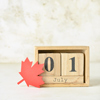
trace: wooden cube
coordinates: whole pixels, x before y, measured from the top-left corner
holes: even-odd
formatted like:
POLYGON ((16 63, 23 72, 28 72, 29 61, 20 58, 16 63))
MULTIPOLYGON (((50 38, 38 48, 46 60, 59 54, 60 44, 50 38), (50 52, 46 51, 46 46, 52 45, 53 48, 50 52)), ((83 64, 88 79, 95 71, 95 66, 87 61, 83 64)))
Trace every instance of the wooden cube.
POLYGON ((62 76, 71 75, 78 75, 83 76, 84 72, 84 54, 82 53, 61 53, 61 61, 62 65, 61 63, 62 67, 61 65, 62 70, 61 68, 62 72, 61 74, 62 76))
POLYGON ((40 54, 39 55, 39 64, 45 63, 44 64, 44 68, 43 66, 44 73, 40 75, 45 76, 57 76, 55 75, 60 76, 60 54, 58 53, 42 53, 40 54))

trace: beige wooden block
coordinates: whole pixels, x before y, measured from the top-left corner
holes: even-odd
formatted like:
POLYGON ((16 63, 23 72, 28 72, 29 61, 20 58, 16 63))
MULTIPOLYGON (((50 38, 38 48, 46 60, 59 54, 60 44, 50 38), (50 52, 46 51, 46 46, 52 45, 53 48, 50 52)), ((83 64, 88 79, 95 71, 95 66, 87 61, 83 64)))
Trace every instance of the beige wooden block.
POLYGON ((68 75, 83 75, 84 71, 84 54, 82 53, 61 53, 61 61, 62 65, 61 63, 62 67, 61 71, 62 70, 61 72, 63 72, 61 74, 63 75, 61 76, 68 75))
POLYGON ((83 76, 43 76, 43 81, 46 83, 61 83, 68 84, 66 83, 70 84, 68 83, 74 84, 79 83, 83 83, 83 76))
MULTIPOLYGON (((60 76, 60 54, 58 53, 40 53, 39 56, 39 61, 38 59, 39 63, 40 64, 44 63, 44 68, 43 66, 44 73, 41 74, 41 76, 56 76, 56 75, 60 76), (51 71, 51 66, 54 66, 52 70, 51 71), (51 60, 51 58, 53 60, 53 64, 51 60), (47 59, 47 63, 45 62, 47 59), (48 70, 46 70, 47 67, 48 70)), ((47 77, 47 79, 48 79, 48 78, 47 77)))
POLYGON ((34 61, 35 59, 34 63, 35 62, 39 61, 39 54, 42 53, 67 53, 65 52, 70 53, 84 53, 84 79, 83 83, 75 83, 77 84, 71 83, 67 84, 63 83, 59 83, 61 84, 57 83, 53 84, 55 83, 47 83, 40 86, 45 87, 71 87, 75 86, 73 87, 83 86, 84 87, 89 86, 89 47, 87 46, 38 46, 36 47, 35 48, 35 52, 34 59, 35 57, 34 61))

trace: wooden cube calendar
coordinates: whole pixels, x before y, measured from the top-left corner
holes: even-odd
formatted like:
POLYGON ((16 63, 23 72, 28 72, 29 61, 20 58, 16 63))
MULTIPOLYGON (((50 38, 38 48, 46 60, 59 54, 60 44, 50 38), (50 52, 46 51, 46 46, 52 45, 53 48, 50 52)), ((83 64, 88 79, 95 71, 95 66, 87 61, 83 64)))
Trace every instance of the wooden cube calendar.
POLYGON ((60 53, 41 53, 43 54, 39 54, 39 60, 38 58, 39 64, 41 64, 45 63, 44 66, 43 71, 44 69, 44 73, 40 75, 45 76, 60 76, 60 53))
POLYGON ((41 86, 47 87, 51 87, 74 86, 89 86, 89 47, 87 46, 38 46, 36 47, 35 48, 35 62, 38 61, 40 65, 41 64, 44 63, 44 68, 43 66, 44 73, 41 74, 42 77, 43 75, 43 82, 44 80, 45 84, 41 86))

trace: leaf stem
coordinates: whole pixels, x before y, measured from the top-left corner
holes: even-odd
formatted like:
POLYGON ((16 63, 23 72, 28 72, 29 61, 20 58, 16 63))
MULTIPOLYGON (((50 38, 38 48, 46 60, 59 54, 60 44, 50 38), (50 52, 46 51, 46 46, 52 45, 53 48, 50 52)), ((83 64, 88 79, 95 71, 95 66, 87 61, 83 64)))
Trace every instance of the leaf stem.
POLYGON ((23 79, 21 80, 17 83, 18 85, 25 80, 23 79))

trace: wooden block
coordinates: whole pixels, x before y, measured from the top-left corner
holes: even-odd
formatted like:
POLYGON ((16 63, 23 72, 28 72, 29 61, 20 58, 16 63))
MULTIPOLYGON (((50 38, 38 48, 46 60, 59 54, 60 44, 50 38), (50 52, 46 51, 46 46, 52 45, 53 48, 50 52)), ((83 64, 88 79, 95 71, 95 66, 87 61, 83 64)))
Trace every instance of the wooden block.
POLYGON ((79 83, 83 83, 83 76, 43 76, 43 81, 46 83, 64 83, 65 84, 69 83, 73 84, 74 82, 74 84, 79 83))
POLYGON ((84 57, 83 53, 61 53, 61 59, 62 65, 61 63, 62 67, 62 71, 60 72, 62 72, 62 76, 69 75, 83 75, 84 71, 84 57))
MULTIPOLYGON (((76 75, 71 76, 73 75, 60 76, 63 74, 61 73, 59 77, 69 77, 69 76, 74 78, 76 77, 83 77, 82 81, 83 79, 83 82, 82 83, 77 82, 76 84, 75 81, 71 81, 71 82, 67 84, 68 83, 64 84, 66 83, 55 83, 55 84, 51 82, 51 83, 47 81, 51 80, 50 76, 51 77, 53 77, 53 75, 49 76, 48 75, 44 76, 43 76, 45 83, 46 84, 40 86, 47 87, 65 87, 76 86, 74 87, 79 86, 89 86, 89 47, 87 46, 37 46, 39 47, 35 47, 35 56, 34 54, 35 59, 34 59, 35 61, 34 62, 40 61, 39 60, 39 54, 45 53, 43 54, 47 53, 45 54, 49 53, 53 53, 53 54, 57 53, 61 54, 62 53, 82 53, 84 54, 83 58, 84 60, 84 64, 83 68, 84 66, 83 70, 84 68, 83 72, 84 74, 82 76, 76 75)), ((55 76, 55 78, 57 77, 59 76, 55 76)), ((77 79, 79 80, 81 78, 77 79)), ((62 68, 61 71, 62 73, 62 68)), ((81 80, 79 81, 81 82, 81 80)), ((69 82, 68 80, 67 82, 69 82)), ((75 69, 76 71, 76 68, 75 69)), ((68 79, 69 81, 69 78, 68 79)))
POLYGON ((44 68, 43 66, 44 73, 40 75, 43 76, 56 76, 56 75, 60 76, 60 54, 58 53, 42 53, 40 54, 39 55, 39 64, 45 63, 44 64, 44 68))

